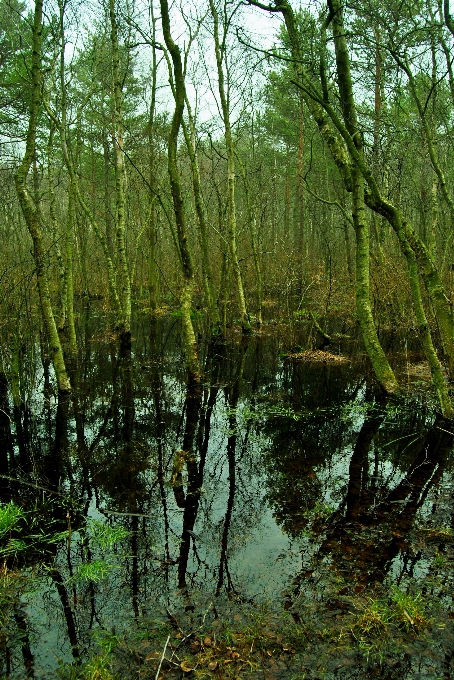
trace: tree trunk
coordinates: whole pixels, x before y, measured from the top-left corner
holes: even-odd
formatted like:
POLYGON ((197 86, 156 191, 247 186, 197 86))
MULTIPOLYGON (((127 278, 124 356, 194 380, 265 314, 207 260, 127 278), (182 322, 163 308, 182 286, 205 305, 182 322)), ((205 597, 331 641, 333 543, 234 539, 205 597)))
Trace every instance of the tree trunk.
POLYGON ((156 33, 156 19, 154 15, 153 3, 150 3, 150 10, 152 37, 153 42, 152 49, 152 78, 148 125, 149 161, 149 181, 150 195, 148 244, 148 289, 150 308, 152 314, 156 312, 158 305, 159 285, 158 270, 156 262, 158 237, 158 227, 156 205, 156 170, 155 166, 156 162, 155 143, 155 120, 157 77, 157 64, 155 39, 156 33))
POLYGON ((123 149, 123 99, 117 24, 115 12, 114 0, 109 0, 109 12, 111 27, 112 68, 114 95, 114 119, 116 139, 114 152, 115 156, 116 204, 116 245, 117 263, 120 286, 119 294, 121 303, 121 318, 118 324, 120 333, 125 343, 130 335, 131 313, 131 288, 126 249, 125 231, 126 227, 126 170, 123 149))
POLYGON ((370 249, 369 226, 365 215, 364 192, 363 180, 359 172, 355 170, 353 180, 353 219, 356 237, 356 307, 366 349, 378 380, 387 393, 394 393, 398 391, 398 384, 378 338, 371 308, 370 297, 370 249))
POLYGON ((417 263, 415 254, 406 241, 400 244, 406 256, 409 273, 409 277, 419 334, 424 351, 431 370, 432 379, 438 395, 443 417, 450 419, 454 418, 454 410, 448 390, 441 364, 434 347, 431 335, 423 304, 417 263))
POLYGON ((194 200, 199 227, 201 252, 202 256, 202 273, 205 296, 209 312, 211 331, 213 336, 219 335, 220 329, 220 323, 219 310, 215 301, 212 270, 209 257, 208 224, 208 217, 203 197, 198 160, 196 151, 195 140, 195 127, 191 109, 188 101, 186 97, 186 109, 188 113, 189 123, 189 128, 183 119, 182 124, 186 144, 191 164, 193 184, 194 200))
POLYGON ((227 179, 228 211, 227 228, 231 260, 237 289, 240 321, 243 333, 248 334, 251 330, 246 305, 242 276, 237 253, 237 243, 236 239, 237 233, 235 197, 235 156, 232 135, 228 97, 225 84, 223 61, 224 57, 224 40, 222 46, 219 35, 219 25, 218 14, 213 0, 209 0, 210 8, 213 19, 215 50, 218 79, 218 87, 221 105, 222 116, 224 125, 227 160, 227 179))
MULTIPOLYGON (((120 323, 123 316, 122 304, 117 288, 115 268, 109 249, 109 244, 105 235, 100 228, 81 192, 78 175, 75 170, 73 158, 67 137, 66 122, 66 107, 65 58, 65 45, 66 45, 63 20, 64 16, 64 3, 59 0, 60 20, 60 84, 62 96, 61 107, 61 120, 51 109, 48 103, 44 101, 48 115, 56 126, 59 132, 62 154, 69 176, 70 181, 74 189, 79 204, 85 216, 92 227, 101 245, 105 258, 110 292, 118 322, 120 323)), ((85 258, 82 258, 82 266, 85 267, 85 258)), ((84 272, 84 279, 88 281, 85 271, 84 272)))
POLYGON ((169 8, 167 0, 160 0, 162 19, 162 26, 165 43, 170 53, 173 65, 174 89, 175 107, 168 139, 168 170, 173 201, 178 243, 183 275, 183 286, 181 294, 181 313, 184 347, 189 381, 200 382, 200 369, 196 339, 190 315, 191 311, 194 277, 192 260, 187 240, 184 206, 180 177, 177 161, 178 137, 183 115, 186 94, 183 69, 180 49, 172 39, 170 28, 169 8))
POLYGON ((77 340, 75 328, 74 307, 74 281, 73 252, 74 230, 76 218, 76 200, 75 191, 71 182, 69 189, 67 224, 66 237, 66 300, 67 318, 68 340, 68 349, 70 354, 74 356, 77 352, 77 340))
POLYGON ((32 64, 31 68, 32 86, 25 154, 15 174, 15 182, 17 194, 24 218, 33 242, 33 252, 42 314, 52 361, 57 381, 59 392, 70 392, 70 383, 66 370, 65 362, 51 303, 41 228, 39 207, 34 202, 27 188, 27 179, 31 165, 36 153, 36 139, 38 120, 41 102, 41 81, 42 77, 41 64, 42 13, 42 0, 35 0, 32 40, 32 64))
POLYGON ((244 186, 247 218, 248 226, 250 234, 256 279, 257 301, 257 308, 256 317, 258 326, 261 326, 262 322, 263 283, 261 261, 259 250, 257 235, 257 219, 255 206, 252 205, 248 183, 245 168, 239 157, 238 159, 244 186))

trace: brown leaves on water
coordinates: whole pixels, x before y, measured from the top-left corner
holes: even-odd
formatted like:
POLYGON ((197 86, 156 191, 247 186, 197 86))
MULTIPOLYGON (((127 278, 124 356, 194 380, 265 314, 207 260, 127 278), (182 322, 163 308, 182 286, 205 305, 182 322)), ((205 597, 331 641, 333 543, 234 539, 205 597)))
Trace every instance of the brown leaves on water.
POLYGON ((287 361, 293 361, 313 363, 338 364, 344 364, 349 362, 348 358, 342 355, 337 355, 320 350, 305 350, 307 351, 293 353, 289 353, 285 356, 287 361))
POLYGON ((194 664, 190 662, 185 660, 180 663, 180 667, 183 672, 185 673, 189 673, 191 672, 196 668, 196 664, 194 664))
MULTIPOLYGON (((244 628, 230 632, 214 630, 209 634, 194 635, 187 639, 179 639, 175 637, 173 642, 168 646, 160 668, 160 680, 185 677, 226 679, 240 678, 247 673, 248 677, 266 671, 270 678, 279 678, 295 651, 280 634, 262 630, 253 630, 246 626, 244 628)), ((153 651, 146 654, 142 677, 154 677, 163 652, 153 651)))

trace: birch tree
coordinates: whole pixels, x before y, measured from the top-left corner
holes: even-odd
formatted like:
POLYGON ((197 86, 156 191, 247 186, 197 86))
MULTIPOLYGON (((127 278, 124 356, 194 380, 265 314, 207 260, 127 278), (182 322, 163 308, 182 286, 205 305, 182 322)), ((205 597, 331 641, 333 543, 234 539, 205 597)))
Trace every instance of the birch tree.
POLYGON ((42 315, 51 357, 57 381, 59 393, 68 393, 71 388, 66 369, 63 352, 52 307, 45 258, 40 207, 36 193, 33 197, 28 185, 28 179, 37 151, 37 135, 39 115, 42 109, 42 56, 43 4, 42 0, 36 0, 34 7, 32 38, 31 78, 31 89, 28 118, 28 124, 24 155, 16 171, 15 178, 16 191, 24 218, 33 243, 33 251, 42 315))
MULTIPOLYGON (((222 10, 223 21, 219 22, 219 13, 214 0, 209 0, 210 9, 213 21, 213 34, 217 72, 219 98, 224 128, 227 163, 227 198, 228 206, 227 229, 231 261, 237 291, 240 321, 244 333, 249 333, 251 329, 246 304, 242 275, 239 262, 237 248, 237 223, 235 199, 235 152, 232 131, 231 116, 229 70, 226 64, 227 54, 227 41, 229 26, 233 15, 229 15, 227 2, 223 3, 222 10)), ((233 13, 238 9, 238 5, 234 8, 233 13)))

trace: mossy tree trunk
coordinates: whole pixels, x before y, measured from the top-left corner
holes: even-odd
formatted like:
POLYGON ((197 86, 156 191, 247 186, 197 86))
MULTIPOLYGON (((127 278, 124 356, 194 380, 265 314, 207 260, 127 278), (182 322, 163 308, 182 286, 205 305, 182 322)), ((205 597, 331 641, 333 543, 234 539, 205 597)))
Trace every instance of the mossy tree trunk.
MULTIPOLYGON (((403 230, 399 229, 398 234, 402 251, 407 259, 410 284, 415 312, 420 334, 421 342, 431 369, 433 381, 436 387, 443 413, 447 417, 451 418, 454 413, 439 360, 435 351, 422 300, 416 255, 403 230)), ((341 4, 339 0, 328 0, 329 7, 332 17, 332 21, 340 95, 345 126, 351 140, 350 145, 355 148, 357 158, 364 164, 364 158, 362 152, 362 138, 356 125, 356 114, 345 33, 341 4)), ((356 162, 352 167, 352 175, 355 185, 355 179, 358 175, 363 185, 365 180, 360 168, 356 162)), ((414 245, 423 245, 428 258, 431 254, 420 240, 413 239, 414 245)), ((353 193, 355 201, 355 187, 353 193)), ((364 205, 364 192, 362 204, 364 205)))
POLYGON ((36 140, 39 114, 41 107, 41 87, 42 83, 41 52, 43 26, 42 21, 43 4, 41 0, 35 0, 33 27, 32 35, 31 89, 28 126, 24 156, 15 174, 15 182, 17 194, 23 215, 33 242, 33 253, 42 314, 45 329, 50 353, 56 377, 59 393, 69 392, 71 388, 66 369, 63 352, 51 303, 44 248, 40 219, 40 208, 33 199, 27 187, 27 180, 31 166, 36 155, 36 140))
POLYGON ((245 167, 238 155, 238 162, 243 182, 247 221, 251 239, 251 243, 256 279, 257 301, 256 320, 259 327, 262 325, 263 289, 262 267, 258 241, 256 208, 251 199, 248 180, 245 167))
MULTIPOLYGON (((322 92, 317 91, 317 97, 312 91, 310 80, 305 72, 300 39, 293 10, 287 0, 276 0, 274 11, 281 12, 285 21, 295 65, 297 83, 301 90, 306 104, 330 150, 343 179, 347 191, 352 192, 352 213, 356 236, 356 307, 365 345, 377 378, 387 394, 398 392, 398 384, 378 338, 372 314, 370 298, 369 265, 370 261, 369 248, 369 227, 366 217, 364 194, 364 179, 360 171, 353 166, 343 143, 332 129, 331 122, 323 110, 322 103, 327 104, 328 94, 324 61, 324 43, 321 48, 322 57, 320 65, 322 92)), ((326 32, 326 26, 333 22, 333 27, 337 70, 344 123, 354 141, 356 154, 362 156, 362 141, 358 129, 349 66, 349 58, 346 43, 341 9, 340 5, 335 8, 330 6, 329 19, 324 23, 322 37, 326 32)), ((269 10, 270 8, 250 0, 252 4, 269 10)))
MULTIPOLYGON (((63 297, 62 306, 62 316, 59 330, 67 329, 67 343, 65 350, 70 357, 74 357, 77 352, 77 340, 75 327, 74 304, 73 246, 76 217, 76 199, 74 183, 70 178, 69 184, 67 221, 64 234, 65 256, 61 296, 63 297)), ((64 3, 59 1, 59 16, 61 47, 60 52, 60 68, 59 72, 61 104, 62 127, 66 128, 67 121, 66 117, 67 105, 65 74, 65 61, 64 57, 65 43, 64 18, 64 3)), ((55 126, 55 122, 51 121, 52 130, 55 126)), ((50 148, 49 153, 49 164, 50 160, 50 148)))
POLYGON ((68 210, 66 236, 66 302, 67 316, 68 346, 67 350, 71 356, 75 356, 77 352, 77 340, 75 327, 74 306, 74 274, 73 255, 74 233, 76 218, 76 198, 73 185, 70 182, 68 201, 68 210))
MULTIPOLYGON (((428 248, 396 205, 382 195, 372 171, 356 147, 354 140, 344 124, 334 110, 328 103, 324 103, 332 122, 342 137, 353 162, 360 171, 366 183, 365 190, 365 201, 367 206, 386 219, 396 234, 401 244, 405 239, 414 253, 420 275, 433 306, 437 320, 443 345, 451 375, 454 373, 454 322, 450 301, 442 282, 440 275, 428 248)), ((347 190, 351 191, 352 186, 351 179, 352 175, 351 166, 345 164, 345 154, 338 140, 331 144, 335 136, 327 119, 323 115, 320 119, 319 130, 330 146, 333 158, 342 174, 347 190)), ((313 91, 309 84, 309 89, 313 91)))
MULTIPOLYGON (((402 250, 407 260, 412 297, 422 345, 431 369, 433 380, 436 387, 443 413, 447 417, 451 418, 454 413, 439 360, 435 351, 422 300, 416 255, 402 230, 399 230, 399 238, 402 250)), ((337 71, 339 82, 340 97, 343 110, 344 123, 350 137, 354 144, 359 159, 364 162, 362 151, 362 138, 356 123, 356 114, 350 70, 342 8, 340 0, 327 0, 332 17, 333 34, 335 46, 337 71)), ((359 176, 363 184, 365 180, 360 168, 356 163, 352 167, 352 177, 359 176)), ((426 250, 427 256, 430 257, 430 253, 426 250)))
POLYGON ((402 241, 401 247, 406 256, 408 267, 411 290, 420 339, 430 368, 433 382, 436 389, 440 404, 443 417, 450 419, 454 419, 454 410, 445 378, 443 374, 442 366, 433 344, 432 338, 423 303, 417 263, 415 254, 406 241, 402 241))
POLYGON ((395 393, 399 390, 397 381, 387 359, 379 340, 372 313, 370 297, 370 232, 367 220, 364 199, 364 187, 362 177, 356 169, 353 173, 353 186, 352 213, 356 238, 356 272, 355 285, 356 307, 365 346, 378 380, 387 393, 395 393))
POLYGON ((209 313, 211 331, 213 336, 217 336, 220 331, 220 319, 219 310, 215 298, 213 280, 213 274, 209 254, 208 223, 208 216, 203 196, 199 165, 196 148, 195 129, 195 124, 191 109, 189 102, 186 97, 186 110, 188 115, 189 125, 183 120, 182 122, 184 135, 191 166, 195 207, 199 226, 200 244, 202 259, 202 273, 205 297, 209 313))
POLYGON ((149 165, 149 179, 150 197, 149 216, 148 245, 148 292, 150 305, 150 309, 153 314, 157 311, 158 306, 159 288, 159 282, 158 269, 156 259, 157 255, 158 235, 158 217, 156 209, 156 195, 157 191, 156 172, 156 151, 155 128, 157 78, 156 31, 156 19, 154 14, 153 3, 150 3, 150 13, 152 37, 151 92, 148 123, 149 165))
POLYGON ((304 270, 304 266, 307 247, 305 228, 305 205, 304 182, 304 174, 305 170, 304 165, 304 100, 301 90, 298 94, 298 144, 297 167, 297 217, 295 227, 295 245, 298 262, 298 284, 303 291, 304 270))
MULTIPOLYGON (((373 318, 370 299, 370 233, 364 197, 364 179, 359 169, 353 164, 351 173, 352 181, 352 214, 356 237, 356 307, 365 345, 378 380, 388 394, 398 392, 398 384, 380 343, 373 318)), ((343 9, 339 0, 328 0, 331 24, 333 33, 340 100, 345 125, 354 142, 358 155, 363 156, 362 135, 359 131, 351 77, 350 62, 343 19, 343 9)))
MULTIPOLYGON (((450 300, 445 290, 439 273, 428 248, 396 205, 382 195, 371 167, 367 163, 357 144, 357 139, 353 136, 346 123, 340 119, 335 110, 327 100, 318 95, 315 87, 303 70, 301 88, 308 93, 308 101, 313 97, 316 101, 316 105, 322 105, 330 120, 325 119, 323 124, 319 124, 319 128, 329 145, 334 159, 346 182, 346 188, 351 190, 352 167, 357 167, 365 181, 365 202, 372 210, 385 217, 397 236, 401 245, 404 241, 409 245, 415 256, 419 272, 434 308, 450 373, 454 374, 454 322, 450 300), (332 123, 344 142, 351 159, 348 172, 344 160, 345 154, 338 143, 331 143, 333 136, 332 123)), ((401 251, 406 257, 406 250, 401 251)), ((324 120, 321 116, 320 123, 324 120)))
POLYGON ((126 171, 123 148, 123 136, 124 132, 123 115, 123 99, 122 84, 123 80, 120 67, 120 61, 117 22, 114 0, 109 0, 110 36, 112 55, 112 68, 114 104, 115 148, 114 147, 115 163, 116 205, 116 249, 119 286, 119 294, 121 306, 121 317, 118 321, 119 330, 123 340, 127 345, 130 340, 131 308, 131 287, 126 250, 126 171))
POLYGON ((191 312, 194 281, 193 265, 187 238, 183 196, 177 159, 178 143, 178 136, 182 121, 186 94, 183 67, 180 49, 173 39, 170 28, 169 8, 167 0, 160 0, 163 33, 166 46, 170 54, 173 66, 173 78, 175 106, 168 139, 168 168, 177 232, 177 239, 183 275, 183 282, 180 305, 184 347, 189 381, 200 382, 200 368, 196 338, 191 318, 191 312))
POLYGON ((47 176, 49 207, 49 222, 56 258, 59 282, 59 288, 58 292, 59 298, 59 308, 57 314, 57 326, 59 333, 63 332, 66 324, 67 310, 67 297, 66 293, 67 283, 67 272, 66 265, 60 245, 60 236, 58 226, 58 221, 56 211, 56 205, 57 201, 54 183, 54 138, 56 130, 55 125, 51 122, 49 133, 47 148, 47 176))
MULTIPOLYGON (((350 90, 353 105, 354 103, 350 79, 350 87, 345 77, 345 63, 337 45, 338 72, 340 102, 343 106, 342 119, 330 102, 325 73, 318 85, 304 67, 294 13, 287 0, 275 0, 274 7, 252 0, 248 3, 270 11, 281 12, 284 17, 292 48, 292 55, 296 64, 297 77, 295 82, 302 91, 307 105, 323 137, 342 176, 346 190, 352 192, 356 181, 355 170, 359 171, 364 181, 364 201, 372 210, 386 218, 398 237, 403 254, 407 257, 410 274, 410 282, 419 326, 424 329, 421 339, 433 373, 433 379, 438 391, 443 411, 448 412, 449 406, 441 393, 440 372, 436 364, 436 354, 430 352, 433 345, 426 334, 430 332, 421 313, 416 285, 419 281, 411 280, 415 265, 419 276, 423 281, 436 315, 445 353, 452 372, 454 341, 454 327, 450 302, 428 248, 399 209, 381 193, 372 169, 367 163, 362 152, 360 136, 354 126, 348 99, 350 90)), ((341 22, 338 26, 338 39, 343 41, 346 49, 345 29, 343 29, 340 2, 329 2, 329 15, 324 28, 336 19, 341 22)))
POLYGON ((230 283, 230 267, 231 261, 229 257, 228 248, 226 221, 226 212, 227 212, 219 186, 215 182, 214 186, 216 194, 217 204, 217 215, 218 231, 221 237, 221 268, 219 284, 219 290, 217 298, 217 305, 221 322, 221 333, 224 338, 226 336, 227 322, 227 308, 229 303, 231 286, 230 283))

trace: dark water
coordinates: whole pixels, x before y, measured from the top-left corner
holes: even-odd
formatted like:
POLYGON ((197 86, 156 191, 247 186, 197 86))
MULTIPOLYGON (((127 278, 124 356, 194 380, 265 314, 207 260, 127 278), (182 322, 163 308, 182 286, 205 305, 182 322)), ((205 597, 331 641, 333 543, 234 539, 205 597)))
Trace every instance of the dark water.
MULTIPOLYGON (((4 677, 55 677, 60 664, 83 659, 93 647, 96 630, 122 636, 142 622, 207 615, 221 618, 236 607, 264 608, 312 631, 322 642, 309 645, 288 677, 365 677, 366 666, 381 677, 451 677, 452 633, 452 460, 453 438, 448 427, 435 412, 430 391, 420 390, 392 402, 379 396, 355 347, 344 342, 328 350, 354 354, 348 362, 294 361, 280 357, 283 340, 277 332, 244 339, 233 336, 228 343, 203 349, 204 382, 200 390, 187 388, 176 321, 165 320, 136 328, 132 354, 120 352, 114 340, 105 340, 94 325, 88 328, 80 358, 72 370, 74 393, 69 401, 54 394, 48 363, 29 350, 23 357, 22 408, 15 413, 7 400, 11 429, 3 422, 2 497, 24 507, 23 533, 3 538, 4 555, 12 538, 24 540, 7 564, 24 572, 24 584, 15 601, 4 604, 4 632, 0 640, 0 669, 4 677), (432 610, 422 635, 409 625, 400 657, 374 655, 373 637, 360 627, 351 629, 363 655, 349 654, 343 646, 343 616, 356 611, 358 620, 384 588, 410 594, 432 610)), ((409 380, 411 371, 401 356, 409 380)))

